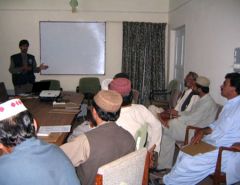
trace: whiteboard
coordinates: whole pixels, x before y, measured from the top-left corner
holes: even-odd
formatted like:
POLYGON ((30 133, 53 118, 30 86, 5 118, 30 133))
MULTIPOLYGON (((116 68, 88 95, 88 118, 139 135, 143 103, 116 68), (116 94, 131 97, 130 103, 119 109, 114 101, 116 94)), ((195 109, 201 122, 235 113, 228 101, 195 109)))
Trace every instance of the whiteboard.
POLYGON ((105 22, 52 22, 40 21, 40 63, 48 64, 49 68, 46 70, 42 70, 41 74, 105 74, 105 32, 106 26, 105 22))

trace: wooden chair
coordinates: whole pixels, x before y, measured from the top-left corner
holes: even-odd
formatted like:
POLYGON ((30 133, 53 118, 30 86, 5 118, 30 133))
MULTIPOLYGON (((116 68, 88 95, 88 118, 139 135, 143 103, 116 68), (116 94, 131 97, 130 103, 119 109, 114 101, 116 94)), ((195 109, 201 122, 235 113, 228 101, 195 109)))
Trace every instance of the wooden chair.
MULTIPOLYGON (((218 108, 216 115, 215 120, 217 120, 220 113, 221 113, 223 106, 219 104, 217 104, 218 108)), ((185 143, 186 141, 176 141, 175 145, 178 149, 182 147, 181 146, 185 145, 185 143)), ((191 127, 193 126, 187 126, 190 128, 186 128, 185 139, 186 140, 186 137, 189 138, 189 129, 193 128, 191 127)), ((197 129, 199 127, 193 127, 197 129)))
POLYGON ((114 161, 100 167, 98 170, 96 177, 95 185, 118 185, 122 184, 133 185, 147 185, 148 183, 148 173, 149 169, 150 155, 147 150, 146 148, 142 148, 124 156, 114 161))
MULTIPOLYGON (((215 170, 215 172, 209 176, 213 179, 213 185, 220 185, 222 183, 226 183, 226 175, 225 173, 221 171, 221 168, 222 154, 224 150, 227 151, 236 152, 240 152, 240 150, 230 147, 225 147, 221 146, 223 147, 219 147, 218 155, 215 170)), ((195 133, 202 128, 192 126, 188 126, 186 130, 184 145, 188 144, 189 140, 189 134, 190 130, 194 130, 194 134, 195 133)))

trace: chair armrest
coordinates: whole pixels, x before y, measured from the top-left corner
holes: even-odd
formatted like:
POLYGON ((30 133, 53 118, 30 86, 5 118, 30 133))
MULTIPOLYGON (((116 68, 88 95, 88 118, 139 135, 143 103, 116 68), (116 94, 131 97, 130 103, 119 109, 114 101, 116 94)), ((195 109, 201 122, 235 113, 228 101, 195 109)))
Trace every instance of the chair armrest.
POLYGON ((149 175, 150 161, 150 152, 148 151, 146 156, 144 168, 144 172, 142 181, 142 185, 147 185, 149 180, 149 175))
POLYGON ((221 166, 222 154, 225 149, 225 151, 240 152, 240 149, 238 149, 231 147, 220 147, 218 152, 217 165, 216 163, 215 174, 217 175, 219 174, 220 176, 221 172, 221 166))
POLYGON ((103 185, 103 176, 99 174, 97 174, 95 180, 95 185, 103 185))
POLYGON ((194 135, 198 130, 202 129, 199 127, 191 126, 187 126, 186 130, 185 135, 184 145, 188 144, 189 136, 189 131, 191 130, 195 130, 194 135))

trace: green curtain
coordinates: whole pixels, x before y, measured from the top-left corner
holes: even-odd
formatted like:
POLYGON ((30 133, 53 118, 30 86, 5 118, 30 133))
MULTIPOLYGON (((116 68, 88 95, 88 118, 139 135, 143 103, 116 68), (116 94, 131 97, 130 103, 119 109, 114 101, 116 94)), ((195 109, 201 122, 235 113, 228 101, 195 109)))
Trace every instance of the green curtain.
POLYGON ((123 38, 122 71, 128 73, 132 83, 133 88, 138 90, 140 95, 139 98, 140 103, 147 104, 149 97, 150 91, 153 89, 165 89, 165 41, 166 23, 155 23, 133 22, 123 22, 123 38))

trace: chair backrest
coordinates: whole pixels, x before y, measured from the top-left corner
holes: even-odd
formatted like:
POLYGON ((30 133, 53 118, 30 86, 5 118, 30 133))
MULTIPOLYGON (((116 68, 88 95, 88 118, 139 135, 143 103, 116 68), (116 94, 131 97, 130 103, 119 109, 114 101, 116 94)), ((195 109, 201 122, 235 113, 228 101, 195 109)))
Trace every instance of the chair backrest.
POLYGON ((39 95, 40 94, 42 90, 49 90, 50 85, 50 81, 47 80, 45 81, 46 80, 42 81, 34 82, 32 89, 32 94, 37 95, 39 95))
POLYGON ((1 103, 7 101, 9 98, 6 88, 4 82, 0 82, 0 101, 1 103))
POLYGON ((135 151, 120 158, 103 166, 101 166, 98 170, 96 178, 96 184, 94 185, 119 185, 123 184, 132 185, 147 185, 147 183, 144 178, 148 172, 148 170, 145 170, 146 160, 149 164, 149 160, 147 156, 147 150, 146 148, 142 148, 142 149, 135 151))
POLYGON ((179 88, 179 84, 178 80, 174 79, 175 80, 171 80, 168 85, 167 88, 168 92, 172 92, 174 90, 178 90, 179 88))
POLYGON ((42 80, 39 82, 50 82, 49 90, 61 90, 61 88, 60 81, 58 80, 48 79, 50 80, 42 80))
POLYGON ((85 78, 81 78, 79 81, 79 92, 84 93, 82 94, 89 93, 96 94, 101 88, 101 87, 100 83, 99 78, 95 77, 83 77, 85 78))
POLYGON ((142 125, 139 129, 138 129, 134 138, 135 138, 136 144, 136 150, 143 148, 145 146, 147 138, 147 124, 142 125))

